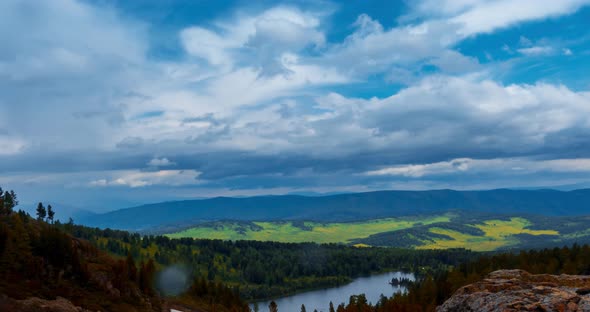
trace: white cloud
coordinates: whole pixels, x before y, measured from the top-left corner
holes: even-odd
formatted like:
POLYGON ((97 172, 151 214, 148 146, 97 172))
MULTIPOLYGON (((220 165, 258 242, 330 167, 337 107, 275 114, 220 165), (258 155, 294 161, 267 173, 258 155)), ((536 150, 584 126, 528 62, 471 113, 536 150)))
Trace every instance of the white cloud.
MULTIPOLYGON (((307 147, 314 154, 345 154, 360 150, 368 151, 387 150, 394 154, 406 155, 422 152, 432 154, 436 150, 452 150, 456 152, 470 153, 482 150, 514 154, 546 148, 564 149, 567 144, 573 143, 568 140, 558 139, 562 136, 569 137, 576 133, 583 133, 590 130, 590 93, 575 92, 565 87, 541 83, 533 85, 502 85, 492 81, 475 78, 430 77, 387 98, 366 100, 347 98, 334 94, 319 99, 318 106, 325 112, 322 116, 306 117, 311 121, 301 124, 308 136, 299 136, 293 144, 307 147)), ((289 134, 278 132, 282 138, 290 138, 289 134)), ((297 124, 295 120, 288 124, 297 124)))
POLYGON ((427 175, 438 174, 447 174, 457 172, 465 171, 469 170, 471 159, 456 159, 446 162, 441 162, 428 164, 408 165, 404 165, 389 167, 367 172, 366 175, 396 175, 417 178, 427 175))
POLYGON ((450 19, 451 22, 461 25, 460 34, 467 36, 474 35, 480 33, 489 33, 495 30, 524 22, 554 17, 567 14, 573 13, 581 7, 590 3, 588 0, 564 0, 560 1, 546 0, 522 0, 518 1, 506 0, 491 1, 485 0, 478 1, 464 1, 460 9, 447 11, 452 14, 460 13, 450 19))
POLYGON ((153 167, 163 167, 175 165, 175 163, 170 161, 168 158, 156 158, 158 157, 151 159, 147 164, 148 166, 153 167))
POLYGON ((525 55, 529 56, 533 56, 550 55, 554 53, 554 49, 552 47, 548 46, 531 46, 533 47, 523 48, 517 49, 518 52, 525 55))
POLYGON ((220 65, 231 66, 234 60, 227 49, 241 47, 241 42, 233 42, 209 30, 199 27, 192 27, 183 30, 180 35, 186 51, 195 56, 203 58, 212 65, 220 65))
POLYGON ((567 48, 563 48, 562 51, 563 55, 570 56, 574 54, 572 52, 571 49, 567 48))
POLYGON ((0 156, 3 155, 14 155, 19 153, 24 149, 26 145, 24 141, 20 139, 0 134, 0 156))
POLYGON ((545 172, 568 173, 577 173, 590 172, 590 158, 565 159, 545 160, 538 160, 526 158, 507 158, 485 159, 460 158, 448 161, 423 164, 412 164, 392 166, 366 172, 365 174, 371 176, 402 176, 414 178, 421 178, 426 176, 441 175, 466 174, 486 173, 496 175, 502 175, 509 176, 545 172))
POLYGON ((524 36, 520 36, 519 41, 520 46, 525 47, 529 47, 533 45, 533 42, 528 38, 524 36))
MULTIPOLYGON (((393 67, 400 67, 412 71, 425 64, 433 64, 448 74, 459 74, 481 70, 477 59, 465 56, 453 49, 456 44, 468 37, 491 32, 521 23, 570 14, 586 4, 590 4, 590 0, 543 1, 529 0, 519 1, 501 0, 497 1, 481 0, 441 1, 424 0, 410 3, 410 13, 400 19, 400 25, 387 30, 377 21, 365 14, 360 15, 354 25, 355 31, 342 42, 331 47, 319 61, 336 67, 353 77, 364 77, 376 73, 388 72, 393 67), (355 60, 354 64, 349 64, 351 59, 355 60), (407 23, 415 20, 419 22, 407 23)), ((553 53, 553 49, 549 47, 529 47, 533 43, 527 38, 521 35, 521 46, 520 53, 530 55, 539 55, 553 53)))
POLYGON ((293 7, 283 7, 279 6, 267 10, 257 15, 237 15, 235 21, 227 22, 223 21, 216 24, 218 31, 196 26, 182 30, 180 37, 187 52, 193 55, 207 60, 209 64, 216 66, 223 65, 225 69, 229 70, 236 65, 236 61, 246 61, 246 66, 257 65, 266 73, 271 67, 271 74, 279 73, 282 69, 279 59, 283 53, 295 53, 309 45, 320 47, 324 45, 325 39, 323 32, 319 30, 320 23, 319 16, 314 13, 301 11, 293 7), (272 67, 278 67, 279 71, 272 71, 272 67))
MULTIPOLYGON (((507 0, 422 0, 409 2, 410 12, 401 18, 401 22, 416 20, 443 20, 458 26, 457 34, 461 36, 470 36, 482 33, 490 33, 494 31, 521 23, 552 18, 573 13, 585 5, 590 4, 590 0, 564 0, 560 1, 546 0, 521 0, 517 1, 507 0)), ((522 35, 522 43, 526 43, 527 38, 522 35)))
POLYGON ((133 188, 156 185, 175 186, 199 184, 197 178, 201 173, 194 170, 162 170, 150 172, 145 172, 133 170, 122 170, 103 173, 110 176, 107 178, 103 178, 90 181, 87 185, 94 187, 121 186, 125 186, 133 188))
POLYGON ((440 66, 444 70, 451 69, 452 72, 465 72, 474 68, 473 64, 478 62, 474 59, 470 59, 449 48, 460 38, 456 35, 457 26, 441 21, 427 21, 417 25, 407 25, 386 29, 377 21, 363 13, 354 24, 355 31, 351 34, 341 43, 332 46, 316 62, 338 68, 349 76, 363 79, 368 75, 389 71, 393 67, 400 67, 412 70, 428 63, 440 66))

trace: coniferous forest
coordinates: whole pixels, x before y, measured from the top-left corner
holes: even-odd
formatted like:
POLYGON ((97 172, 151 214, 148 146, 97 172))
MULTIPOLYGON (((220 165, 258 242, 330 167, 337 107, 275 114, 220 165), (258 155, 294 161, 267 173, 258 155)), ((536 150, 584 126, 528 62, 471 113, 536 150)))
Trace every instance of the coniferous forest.
POLYGON ((369 304, 363 294, 350 297, 349 302, 332 304, 333 311, 432 311, 461 286, 477 281, 494 270, 519 268, 534 273, 590 274, 590 247, 586 245, 508 253, 476 253, 462 249, 440 250, 415 250, 388 248, 358 248, 335 244, 298 243, 292 244, 270 242, 173 239, 162 236, 142 236, 136 233, 106 229, 91 228, 75 224, 73 220, 63 223, 55 220, 54 215, 59 213, 59 209, 39 203, 34 217, 18 209, 18 198, 14 191, 1 191, 0 198, 0 293, 14 300, 36 297, 48 299, 63 297, 82 307, 112 311, 158 311, 168 304, 177 304, 209 311, 249 311, 247 301, 276 297, 306 290, 345 284, 355 277, 393 270, 401 270, 415 273, 419 279, 409 285, 408 292, 390 297, 383 297, 374 306, 369 304), (178 263, 189 268, 187 282, 181 293, 170 295, 160 288, 157 281, 159 272, 178 263))

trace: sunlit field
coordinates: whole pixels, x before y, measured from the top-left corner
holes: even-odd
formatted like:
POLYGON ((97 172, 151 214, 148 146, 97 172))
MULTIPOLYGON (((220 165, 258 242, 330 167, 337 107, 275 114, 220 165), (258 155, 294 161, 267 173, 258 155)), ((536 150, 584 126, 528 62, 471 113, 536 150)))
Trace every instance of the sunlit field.
POLYGON ((418 224, 430 224, 450 221, 450 215, 416 218, 391 218, 372 220, 360 222, 334 223, 302 222, 298 224, 291 222, 253 222, 249 223, 241 222, 218 222, 213 224, 196 227, 179 232, 167 235, 172 238, 186 237, 231 240, 254 240, 263 241, 296 242, 337 243, 348 243, 353 239, 364 238, 374 234, 410 228, 418 224))
MULTIPOLYGON (((421 249, 435 249, 464 248, 476 251, 489 251, 516 245, 520 242, 517 235, 524 234, 535 236, 545 235, 558 237, 560 233, 556 230, 550 229, 534 230, 528 228, 533 225, 530 220, 520 217, 515 217, 505 220, 495 219, 485 220, 472 224, 461 225, 473 229, 476 233, 458 230, 450 227, 461 221, 453 219, 454 215, 448 214, 430 217, 396 218, 379 219, 359 222, 329 223, 305 222, 293 222, 289 221, 279 222, 214 222, 166 235, 171 238, 180 238, 185 237, 207 239, 271 241, 296 243, 297 242, 335 243, 351 244, 358 247, 367 247, 372 246, 361 240, 372 235, 383 233, 389 233, 391 238, 386 246, 397 246, 395 231, 406 230, 411 230, 421 234, 419 242, 410 247, 421 249)), ((410 232, 409 236, 414 237, 410 232)))
POLYGON ((443 239, 433 238, 434 242, 416 247, 422 249, 464 248, 476 251, 489 251, 516 244, 520 241, 513 235, 519 234, 540 235, 551 235, 558 236, 559 232, 552 230, 532 230, 525 228, 531 225, 531 222, 523 218, 512 218, 508 221, 502 220, 489 220, 485 221, 481 224, 472 225, 473 227, 481 229, 485 234, 480 236, 436 227, 430 228, 430 232, 448 236, 452 239, 443 239))

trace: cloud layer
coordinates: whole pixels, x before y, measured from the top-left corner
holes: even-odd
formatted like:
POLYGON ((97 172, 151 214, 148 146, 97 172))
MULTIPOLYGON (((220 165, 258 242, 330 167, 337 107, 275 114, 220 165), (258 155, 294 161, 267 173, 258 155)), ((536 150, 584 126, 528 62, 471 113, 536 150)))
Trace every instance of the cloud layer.
POLYGON ((544 58, 577 58, 581 62, 588 62, 585 44, 566 37, 541 37, 534 33, 519 33, 511 39, 505 33, 523 25, 553 24, 585 11, 588 1, 420 1, 411 4, 392 26, 359 10, 354 20, 333 20, 337 10, 321 10, 301 4, 278 5, 256 9, 232 8, 222 18, 188 21, 168 35, 179 41, 177 56, 162 58, 154 55, 153 22, 133 16, 123 8, 70 0, 42 2, 8 0, 0 4, 0 88, 0 183, 26 190, 25 198, 34 198, 36 193, 55 198, 77 189, 71 200, 80 204, 107 189, 119 204, 182 197, 300 192, 334 192, 391 188, 478 188, 577 184, 586 182, 581 173, 587 172, 590 149, 590 94, 587 88, 574 88, 566 81, 546 81, 541 74, 525 81, 503 81, 504 72, 523 64, 542 66, 544 58), (483 38, 494 38, 495 47, 472 50, 463 46, 483 38), (334 26, 348 31, 341 39, 330 35, 334 26), (152 193, 169 192, 165 195, 145 197, 152 193))

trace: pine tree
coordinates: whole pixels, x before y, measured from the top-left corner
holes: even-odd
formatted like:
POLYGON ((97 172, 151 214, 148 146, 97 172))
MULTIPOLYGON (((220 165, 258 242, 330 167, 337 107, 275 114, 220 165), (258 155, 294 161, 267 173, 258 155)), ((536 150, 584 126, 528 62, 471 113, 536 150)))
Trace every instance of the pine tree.
POLYGON ((0 186, 0 215, 2 215, 7 214, 7 213, 4 208, 4 192, 2 188, 0 186))
POLYGON ((329 306, 329 312, 335 312, 334 306, 332 302, 333 301, 330 301, 329 306))
POLYGON ((301 312, 306 312, 306 309, 304 304, 302 304, 301 307, 301 312))
POLYGON ((12 211, 19 203, 16 193, 12 190, 8 193, 10 193, 10 195, 8 203, 6 204, 9 211, 12 211))
POLYGON ((269 305, 269 312, 278 312, 278 307, 275 301, 271 301, 269 305))
POLYGON ((47 217, 51 224, 52 222, 53 224, 54 218, 55 213, 51 205, 48 205, 47 208, 47 217))
POLYGON ((47 214, 47 212, 44 206, 40 201, 36 210, 37 218, 39 221, 43 221, 45 218, 47 214))
POLYGON ((18 202, 17 197, 14 191, 3 191, 1 187, 0 190, 0 215, 10 215, 13 211, 14 207, 18 206, 18 202))

